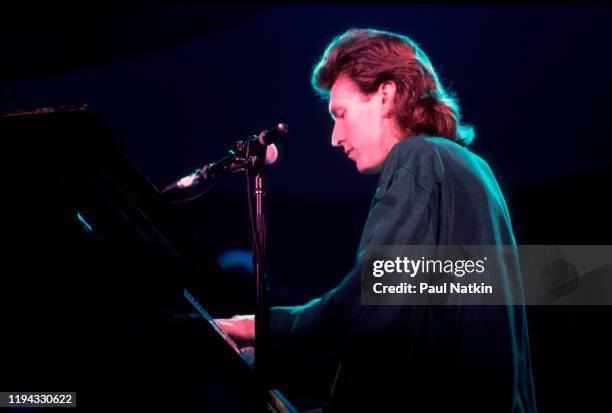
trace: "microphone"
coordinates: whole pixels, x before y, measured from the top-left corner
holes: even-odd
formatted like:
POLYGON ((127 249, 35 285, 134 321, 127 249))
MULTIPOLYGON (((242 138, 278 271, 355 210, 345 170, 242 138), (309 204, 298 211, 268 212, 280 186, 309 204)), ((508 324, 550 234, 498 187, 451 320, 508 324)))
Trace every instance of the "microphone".
POLYGON ((277 140, 284 135, 287 134, 289 129, 287 124, 283 123, 279 123, 273 128, 269 130, 266 130, 260 133, 258 137, 258 142, 263 146, 271 145, 277 140))
POLYGON ((271 129, 262 131, 259 135, 236 143, 237 151, 230 150, 230 154, 219 160, 208 164, 197 170, 192 174, 184 177, 173 183, 165 187, 161 192, 162 194, 177 189, 187 188, 196 184, 203 178, 206 179, 217 175, 221 173, 230 172, 235 170, 244 168, 243 164, 234 165, 238 155, 243 155, 250 143, 260 147, 265 153, 265 164, 270 165, 276 162, 278 158, 278 150, 274 142, 284 135, 288 132, 288 125, 284 123, 280 123, 271 129))

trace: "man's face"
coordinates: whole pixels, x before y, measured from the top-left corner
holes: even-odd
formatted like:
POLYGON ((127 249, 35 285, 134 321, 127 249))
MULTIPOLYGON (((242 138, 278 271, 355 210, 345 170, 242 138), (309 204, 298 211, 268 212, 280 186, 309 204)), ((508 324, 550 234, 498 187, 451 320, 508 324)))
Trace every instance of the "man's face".
POLYGON ((349 158, 354 161, 359 172, 364 173, 371 173, 379 170, 389 150, 388 143, 384 138, 383 129, 383 115, 380 96, 376 93, 369 96, 363 94, 352 80, 345 76, 340 76, 334 83, 330 92, 329 110, 335 123, 332 135, 332 145, 336 147, 341 146, 349 158))

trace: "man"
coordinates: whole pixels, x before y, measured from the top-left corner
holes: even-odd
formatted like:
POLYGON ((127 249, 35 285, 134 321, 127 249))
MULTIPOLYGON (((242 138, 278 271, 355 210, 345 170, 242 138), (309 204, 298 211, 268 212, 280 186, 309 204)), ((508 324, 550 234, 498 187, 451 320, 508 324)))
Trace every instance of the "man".
MULTIPOLYGON (((354 267, 336 288, 302 306, 271 308, 270 345, 292 352, 298 357, 319 362, 324 359, 337 360, 340 367, 328 405, 328 410, 393 411, 536 411, 525 313, 521 301, 504 306, 370 306, 361 304, 360 258, 367 247, 378 245, 514 245, 515 241, 505 201, 489 166, 465 147, 474 139, 472 128, 461 124, 458 104, 444 89, 425 53, 407 37, 383 31, 366 29, 346 31, 329 45, 313 73, 312 83, 318 93, 329 100, 329 110, 335 122, 331 144, 343 148, 360 173, 380 173, 379 183, 365 224, 354 267)), ((252 316, 239 316, 218 322, 230 335, 243 342, 253 343, 254 329, 252 316)))

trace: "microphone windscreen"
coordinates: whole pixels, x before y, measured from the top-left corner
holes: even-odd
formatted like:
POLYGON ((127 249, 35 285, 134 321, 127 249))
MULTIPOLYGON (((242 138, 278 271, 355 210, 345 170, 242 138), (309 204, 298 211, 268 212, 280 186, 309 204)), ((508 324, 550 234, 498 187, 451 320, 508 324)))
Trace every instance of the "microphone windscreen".
POLYGON ((278 150, 275 144, 271 144, 267 146, 266 147, 266 165, 270 165, 274 163, 275 163, 278 158, 278 150))

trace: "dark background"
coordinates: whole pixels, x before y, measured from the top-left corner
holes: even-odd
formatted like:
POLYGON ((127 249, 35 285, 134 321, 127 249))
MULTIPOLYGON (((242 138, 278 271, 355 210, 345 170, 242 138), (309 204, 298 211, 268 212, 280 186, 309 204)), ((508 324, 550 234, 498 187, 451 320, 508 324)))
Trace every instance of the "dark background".
MULTIPOLYGON (((609 210, 611 133, 609 124, 612 88, 610 47, 612 8, 606 6, 544 5, 309 5, 211 6, 194 2, 179 4, 107 5, 96 1, 85 6, 37 6, 27 3, 2 14, 3 63, 2 110, 80 104, 87 104, 139 168, 158 188, 225 154, 233 142, 284 121, 290 125, 290 134, 279 144, 280 160, 268 170, 270 275, 274 304, 300 304, 334 286, 350 268, 377 177, 360 175, 341 151, 330 146, 332 119, 309 85, 312 68, 331 39, 351 27, 369 27, 401 33, 413 38, 429 56, 444 85, 458 95, 465 122, 474 125, 477 137, 471 149, 489 162, 506 194, 518 244, 610 244, 609 210)), ((609 321, 607 308, 531 308, 530 313, 537 391, 542 411, 606 399, 597 375, 610 382, 606 367, 611 358, 604 338, 609 321)), ((179 224, 215 257, 228 249, 250 249, 250 242, 243 175, 227 177, 204 197, 173 209, 179 224)))

